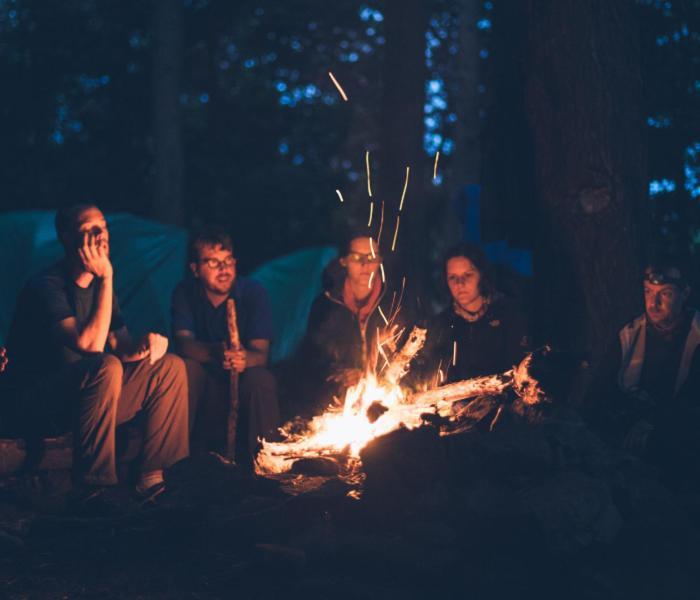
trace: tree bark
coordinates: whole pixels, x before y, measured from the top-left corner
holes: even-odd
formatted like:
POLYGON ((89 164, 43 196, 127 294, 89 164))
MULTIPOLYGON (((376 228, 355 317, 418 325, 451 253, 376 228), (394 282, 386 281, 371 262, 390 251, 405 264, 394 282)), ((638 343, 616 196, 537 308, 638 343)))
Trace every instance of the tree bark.
POLYGON ((448 186, 450 197, 454 196, 463 185, 480 183, 481 157, 481 120, 479 114, 479 97, 478 90, 481 68, 479 53, 480 42, 477 26, 480 2, 476 0, 460 0, 458 4, 459 8, 459 53, 457 57, 457 65, 456 82, 458 91, 457 104, 458 119, 455 135, 455 151, 452 160, 452 181, 448 186))
POLYGON ((153 207, 153 216, 160 221, 180 225, 184 222, 183 183, 183 159, 180 106, 180 83, 182 56, 182 2, 178 0, 156 0, 156 40, 154 74, 155 184, 155 195, 153 207))
POLYGON ((620 326, 641 308, 640 272, 643 265, 648 228, 646 157, 644 148, 639 55, 631 3, 624 0, 528 0, 529 51, 527 70, 526 104, 534 141, 536 186, 548 244, 538 267, 546 273, 547 288, 537 294, 552 323, 553 342, 587 354, 595 361, 620 326))

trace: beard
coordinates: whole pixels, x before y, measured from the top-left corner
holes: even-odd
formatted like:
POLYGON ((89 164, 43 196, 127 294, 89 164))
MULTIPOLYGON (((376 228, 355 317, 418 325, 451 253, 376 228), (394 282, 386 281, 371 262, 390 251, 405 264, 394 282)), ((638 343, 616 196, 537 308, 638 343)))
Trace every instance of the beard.
POLYGON ((217 294, 225 295, 230 293, 231 289, 232 289, 235 278, 231 277, 227 278, 223 278, 219 279, 218 277, 212 280, 208 280, 204 281, 205 288, 211 292, 217 294))

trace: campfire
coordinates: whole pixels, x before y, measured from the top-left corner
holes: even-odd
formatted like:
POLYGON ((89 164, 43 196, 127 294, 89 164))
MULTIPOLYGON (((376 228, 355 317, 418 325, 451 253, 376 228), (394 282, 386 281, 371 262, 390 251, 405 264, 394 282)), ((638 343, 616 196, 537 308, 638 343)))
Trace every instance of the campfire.
POLYGON ((259 475, 273 475, 290 471, 297 460, 304 459, 339 459, 352 472, 358 470, 360 452, 371 440, 400 428, 413 429, 423 425, 430 414, 451 421, 459 419, 461 401, 478 396, 497 395, 512 386, 526 404, 536 404, 542 400, 542 394, 536 382, 529 373, 531 354, 511 370, 500 374, 466 380, 412 393, 401 387, 400 382, 408 370, 410 362, 425 342, 426 329, 414 328, 407 341, 378 374, 370 369, 356 385, 348 389, 343 402, 331 406, 322 414, 307 422, 296 420, 287 423, 280 430, 283 440, 279 442, 262 441, 262 447, 257 457, 256 470, 259 475))

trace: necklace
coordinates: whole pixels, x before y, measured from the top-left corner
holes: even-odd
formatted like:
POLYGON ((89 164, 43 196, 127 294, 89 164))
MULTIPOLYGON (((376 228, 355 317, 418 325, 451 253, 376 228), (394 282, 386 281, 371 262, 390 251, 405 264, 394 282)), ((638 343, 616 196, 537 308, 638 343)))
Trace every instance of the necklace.
POLYGON ((453 309, 456 314, 469 322, 474 322, 480 319, 485 314, 488 309, 490 301, 488 298, 483 298, 480 308, 475 311, 471 311, 460 306, 457 302, 453 302, 453 309))

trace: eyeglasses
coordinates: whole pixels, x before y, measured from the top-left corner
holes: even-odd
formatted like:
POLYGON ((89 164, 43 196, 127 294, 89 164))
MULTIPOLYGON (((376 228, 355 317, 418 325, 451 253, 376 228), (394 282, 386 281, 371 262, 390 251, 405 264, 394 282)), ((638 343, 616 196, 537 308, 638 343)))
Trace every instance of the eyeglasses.
POLYGON ((644 281, 648 282, 655 285, 675 285, 679 287, 683 287, 685 283, 681 277, 671 275, 661 272, 650 271, 644 274, 644 281))
POLYGON ((215 258, 204 258, 200 260, 200 264, 206 264, 211 270, 216 270, 222 267, 228 268, 232 268, 236 265, 237 259, 233 257, 228 257, 222 260, 219 260, 215 258))
POLYGON ((378 254, 373 255, 371 254, 363 254, 355 252, 349 252, 346 257, 349 262, 358 263, 363 265, 366 264, 378 264, 382 262, 382 257, 378 254))

